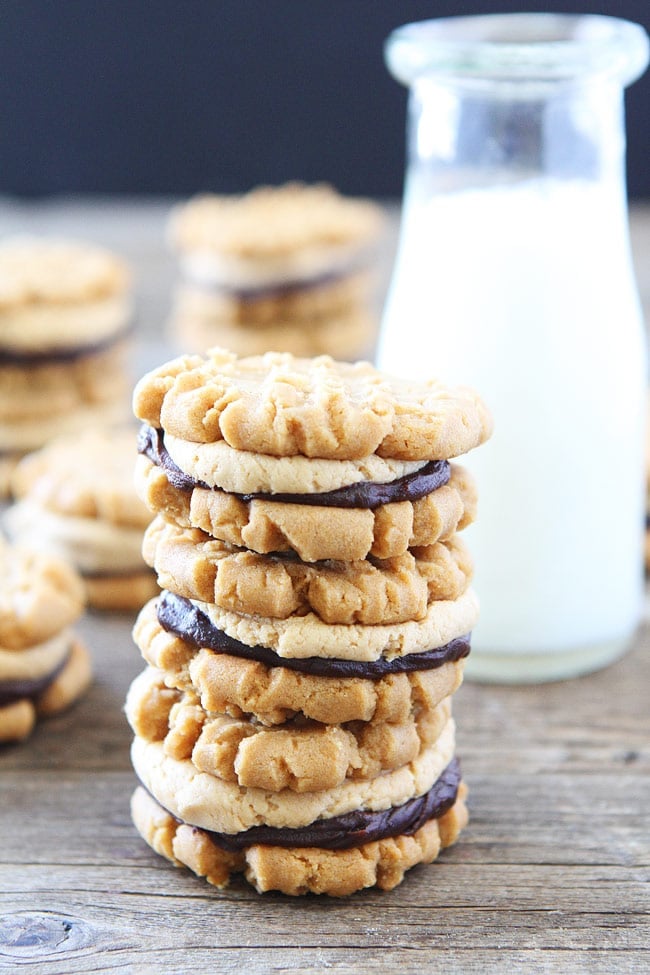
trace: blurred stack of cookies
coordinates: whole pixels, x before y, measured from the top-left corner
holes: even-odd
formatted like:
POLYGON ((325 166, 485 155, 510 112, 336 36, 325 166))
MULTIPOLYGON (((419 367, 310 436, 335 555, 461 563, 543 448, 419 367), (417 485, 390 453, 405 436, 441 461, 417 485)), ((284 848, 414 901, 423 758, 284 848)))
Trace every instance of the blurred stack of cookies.
POLYGON ((11 546, 0 539, 0 742, 18 741, 29 735, 38 717, 46 717, 63 711, 84 692, 91 679, 91 665, 88 651, 70 629, 84 610, 83 584, 71 566, 55 557, 17 546, 11 546))
POLYGON ((291 183, 276 187, 261 187, 241 196, 202 195, 177 208, 170 220, 169 237, 179 262, 181 281, 176 291, 172 319, 172 332, 182 349, 201 352, 216 344, 246 356, 276 349, 305 357, 326 353, 345 360, 371 355, 376 333, 377 321, 373 267, 383 223, 381 208, 367 200, 343 197, 328 185, 291 183))
POLYGON ((366 363, 349 365, 324 357, 309 360, 276 353, 241 359, 221 349, 206 357, 184 356, 145 376, 135 389, 134 410, 143 423, 137 478, 140 494, 157 515, 145 537, 144 552, 166 590, 141 611, 133 635, 149 667, 130 686, 126 712, 135 733, 132 757, 141 784, 131 802, 134 821, 143 838, 160 854, 221 886, 239 871, 260 891, 345 895, 371 885, 392 889, 413 864, 432 861, 467 821, 449 699, 460 683, 479 607, 470 585, 472 562, 458 532, 473 519, 476 499, 470 476, 448 460, 482 443, 490 434, 490 418, 475 393, 434 383, 409 384, 383 376, 366 363))
POLYGON ((6 494, 7 480, 17 458, 60 434, 127 416, 129 381, 126 372, 127 337, 132 319, 130 276, 124 263, 109 251, 84 243, 57 239, 20 237, 6 239, 0 246, 0 489, 6 494))
POLYGON ((144 562, 141 551, 143 534, 151 519, 149 511, 137 495, 133 482, 133 462, 137 434, 131 427, 98 429, 55 439, 45 447, 24 457, 18 464, 11 477, 11 492, 18 501, 5 512, 4 528, 12 539, 67 559, 82 576, 88 604, 99 609, 122 610, 138 609, 158 591, 154 574, 144 562))

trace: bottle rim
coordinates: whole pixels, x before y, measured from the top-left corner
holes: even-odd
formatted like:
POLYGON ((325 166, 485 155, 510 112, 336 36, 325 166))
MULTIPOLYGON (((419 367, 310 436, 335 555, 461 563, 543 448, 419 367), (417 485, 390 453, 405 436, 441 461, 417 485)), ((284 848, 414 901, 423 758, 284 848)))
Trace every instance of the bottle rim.
POLYGON ((598 76, 626 87, 642 75, 648 65, 650 53, 648 36, 642 25, 612 16, 539 13, 518 13, 441 18, 405 24, 394 30, 385 41, 385 57, 388 68, 397 80, 410 85, 425 77, 494 84, 528 83, 539 85, 582 82, 598 76))

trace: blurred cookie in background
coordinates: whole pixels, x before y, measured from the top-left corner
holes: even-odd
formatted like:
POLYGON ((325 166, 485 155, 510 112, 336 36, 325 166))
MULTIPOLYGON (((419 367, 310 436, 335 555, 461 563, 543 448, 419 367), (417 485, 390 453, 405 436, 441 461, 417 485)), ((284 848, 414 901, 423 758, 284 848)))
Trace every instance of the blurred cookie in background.
POLYGON ((4 518, 5 529, 12 539, 65 558, 73 564, 82 576, 88 603, 97 609, 137 610, 158 591, 153 572, 144 563, 141 553, 142 536, 152 516, 136 493, 133 478, 136 456, 136 434, 131 428, 86 431, 79 435, 59 438, 40 450, 23 458, 14 469, 10 488, 17 501, 7 511, 4 518))
POLYGON ((75 636, 72 627, 84 610, 84 589, 78 575, 68 563, 51 555, 8 544, 0 538, 0 712, 0 743, 22 740, 30 734, 38 718, 56 714, 70 706, 86 689, 91 679, 91 663, 87 649, 75 636))
POLYGON ((130 272, 123 261, 109 251, 84 242, 50 238, 12 237, 0 242, 0 491, 6 493, 11 469, 22 454, 40 447, 57 435, 128 417, 130 381, 126 364, 133 318, 130 272))
POLYGON ((369 200, 344 197, 326 184, 288 183, 278 187, 262 186, 240 196, 202 195, 174 209, 169 222, 169 239, 178 259, 181 280, 175 292, 171 324, 172 334, 184 350, 202 351, 217 344, 244 355, 276 350, 303 356, 330 354, 340 359, 371 357, 376 336, 378 312, 374 296, 375 278, 373 271, 385 222, 381 208, 369 200))

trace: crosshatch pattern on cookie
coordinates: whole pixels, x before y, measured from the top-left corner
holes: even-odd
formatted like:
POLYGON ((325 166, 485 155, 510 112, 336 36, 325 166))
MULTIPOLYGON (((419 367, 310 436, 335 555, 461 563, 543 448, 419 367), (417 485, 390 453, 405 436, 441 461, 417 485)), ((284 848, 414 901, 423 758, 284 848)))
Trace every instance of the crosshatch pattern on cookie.
POLYGON ((386 560, 362 560, 355 562, 323 562, 316 565, 284 556, 264 556, 245 550, 236 550, 196 529, 181 529, 158 516, 144 533, 143 552, 145 561, 157 571, 159 585, 183 596, 214 604, 232 612, 283 619, 311 611, 327 623, 371 625, 397 623, 424 618, 431 600, 455 600, 468 588, 472 573, 472 563, 467 549, 458 537, 386 560))
POLYGON ((278 792, 259 789, 242 789, 239 785, 198 770, 189 759, 175 759, 166 755, 162 742, 149 742, 136 735, 130 752, 136 774, 142 783, 162 805, 174 815, 199 827, 228 834, 237 833, 259 826, 282 828, 306 827, 320 819, 329 819, 361 809, 368 811, 381 811, 427 793, 454 757, 455 737, 454 719, 450 718, 434 743, 426 747, 409 763, 370 779, 345 781, 335 788, 305 793, 294 792, 287 789, 278 792))
POLYGON ((401 555, 412 548, 447 540, 474 520, 476 508, 476 492, 471 478, 459 465, 452 465, 450 482, 415 502, 403 501, 386 504, 374 509, 342 508, 275 502, 272 498, 244 501, 236 495, 216 489, 194 488, 189 491, 179 490, 170 483, 166 473, 142 455, 136 463, 136 489, 149 510, 185 528, 198 528, 215 538, 263 554, 293 550, 303 561, 312 562, 330 559, 349 561, 364 559, 369 555, 382 559, 401 555))
POLYGON ((147 740, 163 741, 166 754, 178 759, 189 758, 198 769, 247 787, 278 791, 288 789, 298 792, 307 792, 336 787, 347 778, 358 779, 370 778, 409 763, 427 746, 437 739, 451 713, 450 700, 446 699, 433 709, 417 709, 403 722, 351 722, 340 725, 324 724, 297 718, 271 730, 254 719, 236 718, 204 710, 196 692, 181 692, 166 686, 163 672, 148 667, 132 684, 127 697, 126 713, 134 733, 147 740))
POLYGON ((283 660, 315 657, 368 662, 415 654, 444 646, 453 640, 471 632, 478 619, 478 599, 470 587, 456 600, 434 600, 429 604, 425 618, 419 621, 412 620, 402 623, 367 625, 326 623, 314 613, 282 619, 246 615, 225 610, 212 603, 193 601, 196 606, 216 628, 236 640, 251 647, 262 646, 271 649, 283 660))
POLYGON ((452 389, 434 381, 418 384, 390 378, 376 371, 369 363, 345 364, 324 356, 304 360, 280 352, 238 359, 236 355, 221 349, 211 349, 207 357, 185 356, 167 363, 142 378, 134 391, 134 411, 141 420, 176 436, 196 443, 224 440, 234 448, 279 456, 301 455, 314 458, 357 459, 377 452, 380 456, 408 460, 442 459, 456 456, 482 443, 491 433, 491 418, 477 395, 467 388, 452 389))

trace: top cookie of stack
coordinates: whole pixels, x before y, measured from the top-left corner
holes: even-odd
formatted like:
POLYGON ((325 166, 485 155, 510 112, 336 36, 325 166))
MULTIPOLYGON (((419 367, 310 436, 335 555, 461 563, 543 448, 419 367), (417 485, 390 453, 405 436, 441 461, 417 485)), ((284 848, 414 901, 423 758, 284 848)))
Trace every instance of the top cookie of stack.
POLYGON ((438 383, 414 384, 380 375, 369 363, 346 364, 324 357, 308 360, 275 353, 242 359, 217 348, 207 358, 184 356, 147 375, 135 388, 134 412, 148 427, 141 435, 141 453, 137 476, 141 495, 153 511, 161 511, 184 527, 200 529, 220 540, 261 553, 295 551, 306 563, 327 559, 359 560, 369 555, 384 559, 403 555, 410 547, 430 545, 472 518, 463 512, 473 508, 473 489, 466 473, 446 461, 482 443, 489 436, 491 420, 475 393, 461 388, 451 390, 438 383))
POLYGON ((371 307, 373 279, 369 269, 382 225, 381 210, 368 200, 345 198, 326 185, 291 183, 276 187, 260 187, 242 196, 201 195, 173 211, 168 234, 179 259, 183 282, 176 292, 172 326, 186 349, 203 350, 218 343, 242 354, 257 354, 272 349, 308 356, 326 353, 349 360, 370 353, 376 329, 376 314, 371 307))
POLYGON ((132 314, 129 273, 123 262, 108 251, 85 243, 63 240, 16 237, 0 243, 0 453, 7 468, 12 458, 43 445, 54 436, 99 422, 125 418, 128 386, 125 365, 126 337, 132 314))

